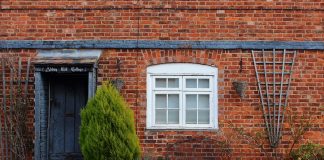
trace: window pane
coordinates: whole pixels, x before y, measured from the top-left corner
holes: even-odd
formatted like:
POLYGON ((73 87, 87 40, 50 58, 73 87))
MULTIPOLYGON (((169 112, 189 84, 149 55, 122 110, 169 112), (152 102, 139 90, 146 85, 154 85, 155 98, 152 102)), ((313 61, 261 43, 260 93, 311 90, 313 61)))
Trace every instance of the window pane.
POLYGON ((186 110, 186 124, 197 124, 197 110, 186 110))
POLYGON ((168 88, 179 88, 179 79, 177 78, 169 78, 168 81, 168 88))
POLYGON ((198 122, 200 124, 209 124, 209 116, 210 118, 209 114, 209 110, 199 110, 198 113, 198 119, 199 117, 198 122))
POLYGON ((206 95, 199 95, 198 108, 207 108, 208 109, 210 105, 209 104, 209 95, 208 94, 206 95))
POLYGON ((156 78, 155 87, 158 88, 166 88, 166 78, 156 78))
POLYGON ((197 79, 186 79, 186 88, 197 88, 197 79))
POLYGON ((209 79, 199 79, 198 86, 198 88, 209 88, 209 79))
POLYGON ((166 94, 156 94, 155 97, 156 95, 155 103, 155 107, 158 108, 166 108, 167 106, 166 102, 167 104, 166 94))
POLYGON ((168 110, 168 124, 179 124, 179 110, 177 109, 172 109, 168 110))
POLYGON ((155 120, 156 124, 166 124, 166 109, 156 109, 156 114, 155 118, 157 118, 155 120))
POLYGON ((197 107, 197 95, 195 94, 187 94, 186 97, 186 108, 192 108, 196 109, 197 107))
POLYGON ((177 94, 169 94, 168 97, 168 108, 179 108, 179 95, 177 94))

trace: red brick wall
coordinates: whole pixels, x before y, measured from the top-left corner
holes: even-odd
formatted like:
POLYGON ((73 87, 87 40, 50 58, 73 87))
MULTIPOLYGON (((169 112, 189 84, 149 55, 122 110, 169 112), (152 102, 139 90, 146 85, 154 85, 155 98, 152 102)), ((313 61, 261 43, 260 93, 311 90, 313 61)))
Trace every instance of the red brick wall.
MULTIPOLYGON (((135 113, 137 132, 140 138, 143 152, 145 156, 200 157, 224 157, 225 149, 218 142, 225 139, 229 141, 233 150, 232 157, 261 158, 266 156, 257 149, 249 145, 244 141, 229 139, 232 135, 229 123, 253 133, 264 129, 264 122, 260 106, 251 54, 249 50, 161 50, 157 49, 147 50, 132 50, 106 49, 100 59, 98 77, 99 83, 119 77, 126 82, 121 92, 135 113), (211 131, 154 131, 145 129, 146 113, 146 67, 154 64, 171 63, 174 62, 181 62, 213 65, 219 68, 218 83, 218 110, 220 131, 225 132, 225 137, 221 132, 211 131), (248 81, 247 97, 241 100, 234 90, 231 82, 236 79, 248 81), (118 57, 122 62, 122 71, 117 74, 116 61, 118 57), (243 74, 239 73, 239 62, 241 55, 243 59, 243 74)), ((288 0, 284 2, 280 0, 257 0, 253 2, 246 0, 206 0, 202 1, 192 0, 167 1, 163 0, 124 0, 110 1, 60 0, 55 1, 41 0, 37 1, 25 0, 0 0, 0 40, 88 40, 100 39, 104 40, 117 39, 166 40, 238 40, 313 41, 324 41, 324 0, 288 0)), ((289 106, 294 113, 309 113, 315 116, 315 122, 302 139, 303 142, 310 140, 314 142, 324 144, 323 128, 324 84, 324 51, 306 51, 299 51, 293 77, 289 102, 289 106)), ((284 130, 283 140, 278 149, 279 155, 285 153, 289 145, 289 132, 284 130)), ((35 50, 12 50, 22 56, 35 56, 35 50)), ((32 123, 34 120, 33 109, 31 106, 28 120, 30 131, 34 130, 32 123)), ((33 85, 31 80, 30 89, 31 97, 33 94, 33 85)), ((7 53, 4 49, 0 54, 7 53)), ((266 150, 271 151, 267 145, 266 150)))
MULTIPOLYGON (((170 50, 150 49, 135 50, 109 49, 104 51, 99 61, 98 78, 98 83, 117 78, 124 80, 125 84, 121 91, 126 100, 134 111, 136 120, 136 129, 142 146, 143 156, 148 157, 192 158, 194 157, 207 158, 228 157, 233 158, 237 157, 254 158, 265 158, 266 156, 260 149, 248 143, 241 138, 235 137, 235 132, 230 128, 229 124, 239 127, 243 127, 246 132, 254 134, 259 131, 264 131, 265 127, 260 104, 252 58, 249 50, 193 50, 189 49, 179 50, 170 50), (219 71, 218 80, 218 98, 219 130, 215 131, 199 131, 191 130, 187 131, 177 130, 146 130, 146 68, 151 65, 167 63, 174 63, 174 62, 203 64, 217 67, 219 71), (248 88, 245 99, 240 99, 238 95, 234 90, 232 83, 235 80, 244 80, 248 82, 248 88), (243 59, 243 72, 239 74, 239 63, 241 55, 243 59), (118 57, 121 61, 121 71, 117 73, 116 61, 118 57), (229 146, 225 146, 218 142, 228 142, 229 146)), ((300 143, 297 146, 307 141, 324 144, 323 127, 324 129, 323 117, 321 108, 324 104, 323 92, 324 90, 323 78, 324 62, 323 51, 298 51, 292 82, 290 99, 288 104, 289 108, 293 113, 300 114, 309 114, 313 115, 314 121, 311 127, 302 138, 300 143)), ((283 137, 277 151, 279 156, 287 152, 290 145, 290 135, 287 120, 284 125, 286 127, 283 133, 283 137)), ((33 50, 11 50, 10 52, 23 57, 33 57, 37 51, 33 50)), ((28 113, 29 134, 33 135, 34 108, 31 106, 28 113)), ((33 76, 31 73, 31 79, 29 88, 31 101, 33 100, 33 76)), ((271 153, 274 154, 270 148, 267 139, 262 140, 266 142, 265 149, 271 153)), ((4 50, 0 53, 9 53, 4 50)), ((28 156, 32 156, 31 152, 28 156)))
MULTIPOLYGON (((248 132, 254 134, 258 131, 263 130, 265 126, 262 114, 253 63, 250 51, 243 50, 162 50, 155 49, 151 50, 106 50, 99 62, 99 73, 98 77, 99 83, 110 79, 121 78, 125 81, 125 85, 122 90, 122 93, 134 111, 136 116, 136 122, 137 132, 140 138, 144 156, 160 156, 164 157, 168 155, 172 157, 191 158, 195 157, 206 158, 224 157, 224 148, 217 142, 221 140, 228 139, 230 145, 233 150, 231 157, 261 158, 266 156, 260 150, 239 139, 233 140, 230 139, 233 133, 228 125, 231 123, 237 127, 242 127, 248 132), (218 85, 219 89, 218 94, 218 110, 220 131, 224 132, 225 136, 216 131, 212 131, 150 130, 145 130, 146 122, 146 69, 149 65, 168 63, 174 62, 194 63, 215 66, 219 69, 218 85), (244 99, 240 99, 234 90, 232 83, 235 80, 243 80, 247 81, 249 86, 244 99), (117 58, 121 59, 122 64, 120 73, 117 72, 116 63, 117 58), (243 73, 239 73, 239 63, 241 55, 243 58, 243 73)), ((292 82, 291 93, 288 105, 292 112, 301 115, 302 113, 312 114, 315 120, 312 126, 309 130, 302 138, 301 142, 312 141, 316 143, 324 144, 323 125, 323 118, 320 107, 324 105, 323 96, 324 85, 323 84, 323 51, 299 51, 296 61, 292 82)), ((289 141, 290 136, 289 127, 284 130, 283 140, 278 148, 279 155, 283 155, 287 151, 291 144, 289 141)), ((265 145, 266 151, 271 151, 269 145, 265 145)), ((284 126, 288 125, 287 120, 284 126)))
POLYGON ((220 8, 229 8, 252 9, 268 8, 283 9, 322 9, 324 6, 324 2, 320 0, 297 0, 299 1, 291 0, 282 1, 280 0, 256 0, 252 1, 246 0, 221 0, 217 1, 211 0, 179 0, 175 1, 163 0, 125 0, 103 1, 79 0, 58 0, 54 1, 42 0, 35 1, 29 0, 5 0, 1 2, 1 9, 24 8, 32 9, 37 8, 91 8, 104 7, 121 8, 125 7, 134 8, 146 7, 173 8, 188 8, 192 9, 201 8, 207 9, 220 8))
POLYGON ((12 1, 9 0, 5 1, 1 1, 1 5, 4 10, 0 10, 0 39, 21 40, 61 40, 84 39, 143 39, 166 40, 276 40, 299 41, 324 41, 324 12, 323 8, 324 2, 312 1, 306 1, 296 2, 292 1, 284 2, 279 2, 275 0, 269 2, 258 0, 257 2, 241 1, 223 1, 218 2, 212 1, 174 1, 170 2, 164 1, 116 1, 112 2, 100 1, 12 1))

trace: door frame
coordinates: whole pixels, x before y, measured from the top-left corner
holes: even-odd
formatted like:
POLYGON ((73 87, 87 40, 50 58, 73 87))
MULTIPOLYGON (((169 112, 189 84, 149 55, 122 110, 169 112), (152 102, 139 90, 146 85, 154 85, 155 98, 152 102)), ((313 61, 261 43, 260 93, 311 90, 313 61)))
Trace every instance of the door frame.
MULTIPOLYGON (((49 139, 48 134, 49 124, 48 126, 49 118, 49 82, 48 78, 50 77, 49 72, 43 72, 38 70, 41 70, 42 66, 35 66, 35 74, 34 72, 35 78, 35 125, 35 152, 34 150, 35 156, 35 160, 44 160, 48 159, 48 137, 49 139)), ((88 66, 88 70, 86 71, 88 75, 88 99, 92 97, 94 95, 96 87, 96 68, 94 67, 88 66)), ((56 67, 60 67, 62 66, 58 66, 56 67)), ((72 67, 74 66, 70 66, 68 67, 72 67)))
POLYGON ((48 126, 49 128, 48 122, 49 110, 48 112, 49 100, 49 96, 48 92, 49 86, 48 73, 80 73, 80 72, 88 74, 88 99, 94 96, 96 90, 97 78, 97 66, 98 60, 101 54, 101 50, 68 50, 68 52, 65 50, 40 50, 34 61, 35 69, 34 75, 35 81, 34 80, 35 88, 35 114, 34 112, 35 121, 34 125, 35 129, 34 154, 34 160, 48 160, 48 126))

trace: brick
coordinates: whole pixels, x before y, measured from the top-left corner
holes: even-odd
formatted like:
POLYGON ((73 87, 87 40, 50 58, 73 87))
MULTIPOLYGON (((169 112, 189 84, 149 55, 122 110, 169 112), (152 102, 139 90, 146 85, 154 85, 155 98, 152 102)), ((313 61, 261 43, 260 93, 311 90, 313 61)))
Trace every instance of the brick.
MULTIPOLYGON (((238 49, 233 50, 211 49, 191 49, 189 45, 179 49, 105 49, 98 66, 98 85, 105 81, 120 78, 125 82, 121 92, 135 114, 136 131, 140 139, 143 156, 151 155, 155 158, 162 157, 169 157, 173 159, 224 159, 224 147, 219 146, 218 140, 228 139, 232 150, 231 158, 260 159, 266 159, 266 155, 243 141, 229 138, 230 130, 228 122, 251 132, 263 131, 265 127, 261 109, 253 62, 249 49, 244 50, 238 49), (220 130, 225 132, 225 136, 216 131, 174 130, 160 130, 156 131, 146 130, 146 68, 152 64, 177 63, 194 63, 219 67, 218 115, 220 130), (234 79, 244 80, 248 82, 247 94, 245 99, 240 99, 231 84, 234 79), (120 58, 122 62, 120 74, 116 68, 116 58, 120 58), (243 73, 239 73, 239 58, 243 55, 243 73)), ((108 1, 62 0, 52 1, 44 0, 34 1, 8 0, 1 2, 0 19, 0 40, 148 40, 194 40, 207 41, 211 40, 248 41, 324 41, 323 26, 324 18, 323 3, 316 0, 301 0, 297 3, 292 0, 281 2, 274 0, 257 0, 253 2, 239 1, 190 0, 168 1, 153 0, 133 1, 124 0, 108 1)), ((323 62, 324 54, 323 50, 299 50, 291 86, 288 107, 295 113, 311 113, 318 118, 302 139, 302 143, 308 140, 324 145, 324 140, 321 132, 324 126, 321 115, 321 108, 324 104, 323 98, 324 90, 323 62)), ((34 90, 35 86, 31 82, 28 87, 30 92, 30 105, 28 115, 28 134, 34 135, 34 90)), ((12 54, 24 57, 35 56, 37 51, 32 49, 23 49, 7 50, 0 50, 0 56, 12 54)), ((283 155, 289 148, 289 129, 284 129, 283 138, 277 150, 279 155, 283 155)), ((265 150, 269 152, 274 156, 275 152, 271 148, 266 140, 265 150)), ((2 93, 2 83, 0 83, 0 102, 3 102, 2 93)), ((30 150, 27 159, 32 159, 34 150, 30 150)), ((35 78, 31 70, 31 79, 35 78)), ((284 126, 288 125, 286 121, 284 126)))

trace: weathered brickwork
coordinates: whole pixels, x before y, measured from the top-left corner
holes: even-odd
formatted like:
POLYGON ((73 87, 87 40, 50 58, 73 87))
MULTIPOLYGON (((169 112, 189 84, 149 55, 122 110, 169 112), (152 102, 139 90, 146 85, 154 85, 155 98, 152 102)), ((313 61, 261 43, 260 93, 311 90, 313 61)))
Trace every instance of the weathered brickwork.
POLYGON ((320 41, 324 41, 324 11, 310 10, 264 10, 260 9, 252 10, 235 9, 229 10, 201 10, 197 9, 193 10, 161 9, 94 9, 84 10, 0 10, 0 28, 1 40, 53 40, 98 39, 140 39, 163 40, 257 40, 320 41))
MULTIPOLYGON (((232 130, 233 126, 237 128, 241 127, 248 133, 253 133, 265 131, 265 127, 252 57, 251 50, 221 50, 163 49, 103 49, 98 66, 98 85, 106 81, 120 78, 125 82, 121 92, 130 106, 134 110, 137 133, 140 139, 143 157, 182 159, 210 159, 223 158, 264 159, 268 156, 283 155, 287 152, 291 144, 291 139, 288 122, 283 123, 285 128, 282 139, 276 153, 270 148, 267 139, 262 139, 266 142, 264 150, 272 154, 266 155, 261 149, 241 138, 237 137, 237 133, 232 130), (146 130, 146 91, 146 70, 148 66, 175 62, 180 63, 192 63, 218 67, 218 108, 219 130, 146 130), (245 98, 241 99, 231 83, 236 80, 243 80, 248 82, 248 87, 245 98), (243 61, 242 69, 240 74, 240 64, 241 56, 243 61), (119 72, 117 65, 117 59, 121 62, 119 72)), ((278 0, 216 0, 117 0, 113 1, 59 0, 55 1, 45 0, 32 1, 28 0, 0 0, 0 40, 196 40, 207 41, 211 40, 246 41, 324 41, 324 0, 288 0, 284 1, 278 0)), ((302 138, 297 147, 304 142, 311 141, 315 143, 324 144, 324 126, 323 117, 324 95, 324 50, 298 50, 294 72, 292 78, 288 107, 291 112, 298 115, 311 114, 314 120, 311 127, 302 138)), ((33 66, 30 75, 29 94, 31 103, 28 114, 28 134, 34 136, 34 71, 33 66)), ((37 54, 37 50, 0 50, 0 56, 17 55, 23 57, 33 57, 37 54)), ((0 83, 0 97, 2 97, 2 83, 0 83)), ((30 151, 29 158, 31 160, 34 152, 30 151)), ((8 98, 10 88, 6 88, 8 98)), ((10 80, 7 73, 5 79, 10 80)), ((0 104, 4 100, 0 98, 0 104)))
MULTIPOLYGON (((120 78, 125 81, 125 85, 122 90, 122 93, 136 114, 136 122, 137 132, 140 138, 143 149, 144 156, 151 156, 192 158, 194 157, 207 158, 223 157, 227 150, 222 150, 218 141, 231 137, 231 129, 229 129, 229 124, 239 127, 243 127, 247 132, 254 133, 261 130, 265 127, 260 104, 253 63, 250 51, 234 50, 106 50, 99 62, 99 82, 120 78), (218 108, 220 130, 227 133, 227 137, 216 131, 198 131, 146 130, 146 68, 151 65, 167 63, 173 63, 175 62, 194 63, 215 66, 219 69, 218 82, 219 89, 218 94, 218 108), (240 99, 234 90, 232 83, 235 80, 243 80, 247 81, 249 86, 246 92, 246 98, 240 99), (122 65, 120 73, 117 72, 116 63, 117 58, 121 59, 122 65), (243 72, 239 74, 239 63, 241 55, 243 58, 243 72)), ((292 82, 291 93, 289 101, 289 107, 294 113, 301 114, 311 114, 315 120, 312 126, 301 141, 311 140, 311 141, 324 144, 323 133, 323 118, 321 114, 320 106, 323 106, 323 72, 323 51, 299 51, 292 82)), ((261 158, 265 156, 257 149, 239 140, 230 143, 233 150, 232 157, 261 158)), ((289 129, 284 130, 283 140, 278 150, 280 154, 284 154, 291 143, 289 141, 289 129)), ((270 150, 269 145, 265 150, 270 150)), ((284 126, 288 125, 287 121, 284 126)))
MULTIPOLYGON (((135 113, 137 133, 140 139, 143 153, 143 156, 150 157, 197 158, 209 158, 226 157, 229 155, 233 158, 237 157, 256 158, 265 158, 265 155, 257 148, 240 139, 230 140, 233 135, 233 130, 228 126, 231 124, 237 127, 243 127, 248 133, 254 133, 264 129, 264 122, 258 94, 254 69, 252 58, 249 50, 193 50, 189 49, 179 50, 161 50, 157 49, 143 50, 110 49, 105 50, 99 61, 98 76, 98 85, 102 82, 119 78, 125 82, 121 92, 135 113), (218 98, 219 130, 215 131, 193 130, 186 131, 176 130, 146 130, 146 68, 151 65, 176 62, 202 64, 216 67, 219 69, 218 82, 218 98), (243 80, 247 81, 249 86, 244 99, 240 99, 234 90, 232 83, 235 80, 243 80), (239 73, 239 63, 241 55, 243 60, 243 72, 239 73), (121 69, 119 73, 116 64, 119 58, 121 62, 121 69), (218 142, 223 142, 226 140, 230 146, 223 146, 218 142), (228 149, 233 149, 230 153, 228 149)), ((323 96, 324 95, 323 74, 324 67, 323 62, 323 51, 298 51, 298 54, 292 81, 291 93, 288 106, 294 113, 301 114, 312 114, 315 120, 312 126, 303 137, 302 142, 305 142, 309 140, 317 143, 324 144, 323 133, 324 126, 322 112, 320 107, 324 105, 323 96)), ((279 155, 285 153, 290 146, 290 136, 289 129, 285 129, 281 144, 278 149, 279 155)), ((34 110, 32 106, 29 108, 28 121, 30 132, 33 135, 34 110)), ((13 50, 14 53, 23 57, 35 55, 36 50, 13 50)), ((34 95, 33 76, 31 73, 30 90, 30 96, 32 101, 34 95)), ((271 151, 270 147, 267 145, 266 150, 271 151)), ((287 121, 284 126, 288 126, 287 121)), ((2 51, 3 54, 8 51, 2 51)))
POLYGON ((268 9, 266 8, 279 9, 323 9, 324 5, 324 2, 320 0, 297 0, 299 1, 291 0, 282 1, 280 0, 257 0, 253 1, 245 0, 221 0, 217 1, 211 0, 180 0, 176 1, 166 0, 122 0, 106 1, 66 0, 58 0, 54 1, 44 0, 33 1, 23 0, 6 0, 1 2, 1 9, 31 9, 54 8, 64 9, 69 8, 133 8, 169 8, 192 9, 213 9, 218 8, 231 9, 235 8, 244 9, 268 9))

